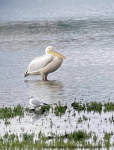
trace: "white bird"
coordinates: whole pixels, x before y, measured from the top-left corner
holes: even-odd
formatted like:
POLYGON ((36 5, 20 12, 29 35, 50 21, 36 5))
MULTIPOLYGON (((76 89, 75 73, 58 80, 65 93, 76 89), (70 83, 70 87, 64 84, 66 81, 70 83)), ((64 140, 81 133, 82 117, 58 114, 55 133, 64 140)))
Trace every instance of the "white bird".
POLYGON ((41 102, 36 99, 33 98, 35 97, 31 96, 27 99, 29 99, 29 102, 32 107, 36 108, 44 105, 48 105, 48 104, 41 102))
POLYGON ((45 55, 38 57, 37 57, 31 61, 29 65, 27 70, 24 75, 25 77, 29 75, 41 75, 43 81, 44 80, 46 81, 47 79, 47 75, 52 72, 56 71, 61 65, 63 61, 63 59, 66 59, 63 55, 55 51, 52 46, 48 46, 45 51, 46 53, 45 55))

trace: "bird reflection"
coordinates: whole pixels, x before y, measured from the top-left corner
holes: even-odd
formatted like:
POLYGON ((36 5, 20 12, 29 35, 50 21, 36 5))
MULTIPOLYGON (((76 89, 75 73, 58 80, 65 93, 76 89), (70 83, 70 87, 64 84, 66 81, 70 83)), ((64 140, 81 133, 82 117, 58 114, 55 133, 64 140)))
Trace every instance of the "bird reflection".
POLYGON ((26 85, 27 83, 27 89, 28 87, 27 91, 26 91, 28 95, 34 95, 34 97, 39 99, 39 100, 44 102, 44 101, 49 104, 55 103, 56 101, 56 104, 59 100, 63 99, 63 86, 61 82, 59 81, 54 80, 43 82, 45 81, 37 80, 38 81, 34 80, 25 80, 26 85))
POLYGON ((33 124, 40 119, 41 119, 41 116, 36 114, 32 116, 30 120, 30 123, 33 124))

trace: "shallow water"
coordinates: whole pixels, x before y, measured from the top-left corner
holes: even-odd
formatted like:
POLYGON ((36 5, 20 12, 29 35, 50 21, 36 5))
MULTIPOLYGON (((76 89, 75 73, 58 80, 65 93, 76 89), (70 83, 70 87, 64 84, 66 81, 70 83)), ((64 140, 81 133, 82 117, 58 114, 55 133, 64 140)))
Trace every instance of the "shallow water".
MULTIPOLYGON (((98 107, 98 103, 94 105, 92 103, 92 105, 88 103, 88 107, 84 107, 79 104, 75 110, 73 107, 70 109, 66 109, 65 113, 62 113, 59 117, 58 115, 57 117, 55 112, 59 112, 58 114, 63 111, 61 111, 55 106, 57 105, 52 105, 50 109, 46 112, 41 115, 39 109, 36 110, 36 112, 28 112, 24 111, 24 116, 18 115, 19 112, 23 112, 21 111, 25 109, 18 109, 18 113, 14 114, 17 115, 13 118, 4 119, 0 119, 0 126, 1 124, 0 133, 0 137, 4 138, 4 142, 7 139, 3 137, 5 133, 10 135, 13 134, 18 135, 19 139, 19 140, 23 140, 22 135, 25 134, 30 135, 34 135, 34 140, 39 140, 39 133, 44 136, 49 137, 50 135, 50 140, 46 142, 50 142, 56 135, 68 137, 66 135, 70 133, 81 131, 83 131, 87 133, 91 133, 91 137, 85 140, 89 142, 93 147, 95 143, 97 147, 98 143, 102 143, 101 149, 105 150, 109 145, 109 149, 113 149, 114 134, 113 129, 114 124, 113 109, 113 105, 111 108, 111 103, 107 103, 106 105, 102 107, 98 107), (6 120, 10 123, 8 125, 5 120, 6 120), (96 143, 95 141, 94 136, 96 136, 96 143), (110 144, 106 144, 107 140, 110 144), (81 110, 81 108, 83 109, 85 110, 81 110), (54 111, 57 109, 58 111, 54 111), (106 134, 108 135, 110 136, 106 136, 106 134)), ((1 112, 1 117, 5 117, 5 113, 7 112, 3 111, 3 116, 1 112)), ((81 143, 80 142, 79 144, 77 139, 77 144, 79 147, 81 143)), ((74 135, 71 141, 71 143, 74 138, 74 135)), ((12 112, 14 112, 13 109, 12 107, 12 112)), ((84 148, 85 144, 83 144, 84 148)), ((98 148, 94 148, 94 149, 98 149, 98 148)), ((82 141, 84 140, 83 138, 82 141)))
POLYGON ((27 4, 29 8, 25 9, 25 2, 21 10, 21 3, 19 4, 12 0, 9 4, 5 5, 3 1, 1 1, 0 18, 0 70, 0 105, 12 105, 18 103, 28 105, 28 96, 32 95, 36 98, 47 103, 51 103, 58 102, 59 100, 63 103, 69 103, 73 102, 75 98, 79 101, 82 100, 85 102, 90 101, 106 101, 110 98, 113 102, 114 98, 114 77, 113 79, 114 71, 114 12, 113 8, 114 3, 112 0, 108 1, 99 1, 99 4, 94 1, 92 3, 88 0, 84 6, 82 2, 76 1, 76 3, 72 0, 72 4, 68 2, 59 4, 53 3, 40 3, 41 7, 37 13, 37 8, 33 2, 33 5, 27 4), (49 45, 53 45, 54 49, 63 54, 67 58, 62 65, 57 71, 53 73, 48 76, 49 81, 46 82, 42 81, 40 76, 29 76, 24 79, 24 73, 26 70, 30 61, 37 56, 43 55, 45 52, 45 48, 49 45), (14 13, 12 12, 12 8, 15 6, 14 13), (30 10, 31 15, 27 13, 30 10), (76 12, 75 5, 78 10, 76 12), (46 13, 47 7, 48 9, 48 13, 46 13))

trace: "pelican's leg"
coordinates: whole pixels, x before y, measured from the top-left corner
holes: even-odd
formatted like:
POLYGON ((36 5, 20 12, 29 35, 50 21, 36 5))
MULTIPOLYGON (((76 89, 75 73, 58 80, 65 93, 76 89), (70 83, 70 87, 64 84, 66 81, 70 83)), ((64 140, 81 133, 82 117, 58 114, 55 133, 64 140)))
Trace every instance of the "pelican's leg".
POLYGON ((42 81, 44 81, 44 76, 42 76, 42 81))
POLYGON ((45 77, 45 81, 48 81, 47 76, 46 74, 45 77))

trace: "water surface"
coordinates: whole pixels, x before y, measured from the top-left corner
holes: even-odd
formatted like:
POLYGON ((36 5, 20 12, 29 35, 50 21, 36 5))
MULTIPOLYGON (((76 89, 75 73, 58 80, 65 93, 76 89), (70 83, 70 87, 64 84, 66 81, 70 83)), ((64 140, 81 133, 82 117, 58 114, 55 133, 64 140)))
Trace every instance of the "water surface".
POLYGON ((101 101, 114 100, 114 52, 114 12, 113 8, 114 4, 112 0, 99 1, 99 3, 87 1, 88 2, 80 1, 62 1, 59 3, 50 1, 50 3, 47 1, 44 5, 43 1, 37 1, 33 3, 27 3, 23 0, 23 7, 21 7, 22 3, 11 0, 6 4, 1 0, 0 19, 0 88, 0 105, 11 105, 19 103, 28 105, 28 96, 32 95, 36 98, 48 103, 52 103, 60 101, 70 103, 74 101, 74 99, 86 101, 101 101), (45 49, 48 45, 52 45, 54 49, 63 54, 67 58, 58 70, 48 76, 49 81, 46 82, 42 81, 40 76, 29 76, 24 79, 24 74, 31 60, 37 56, 43 55, 45 53, 45 49))

